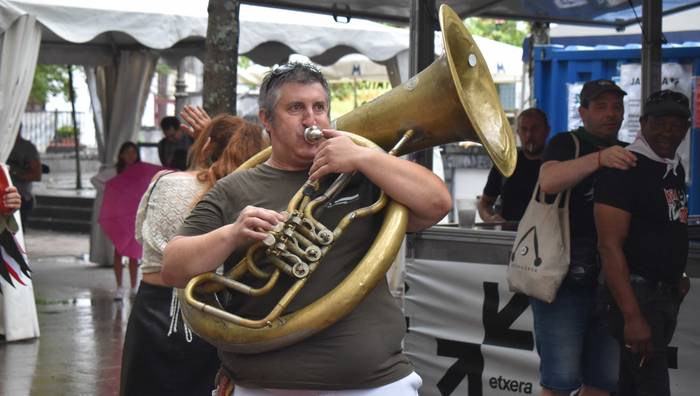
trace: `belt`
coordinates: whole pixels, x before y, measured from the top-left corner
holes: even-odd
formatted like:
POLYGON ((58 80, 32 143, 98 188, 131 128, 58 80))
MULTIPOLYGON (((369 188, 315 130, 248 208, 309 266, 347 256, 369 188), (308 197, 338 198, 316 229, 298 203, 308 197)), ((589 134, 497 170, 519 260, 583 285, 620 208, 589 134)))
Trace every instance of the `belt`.
POLYGON ((646 286, 655 291, 666 293, 677 293, 679 285, 678 283, 671 283, 660 281, 655 281, 649 280, 637 274, 631 273, 630 276, 630 282, 633 284, 641 284, 646 286))

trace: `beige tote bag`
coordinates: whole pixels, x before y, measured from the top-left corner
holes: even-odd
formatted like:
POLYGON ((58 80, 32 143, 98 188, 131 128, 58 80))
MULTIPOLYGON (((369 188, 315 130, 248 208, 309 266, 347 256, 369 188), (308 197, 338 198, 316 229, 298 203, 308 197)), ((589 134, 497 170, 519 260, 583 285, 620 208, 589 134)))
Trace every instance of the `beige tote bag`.
MULTIPOLYGON (((570 189, 558 193, 553 203, 547 203, 538 181, 534 189, 533 194, 526 210, 518 226, 516 237, 510 256, 507 277, 510 290, 514 292, 519 292, 546 302, 551 303, 555 299, 558 289, 569 270, 570 258, 570 238, 569 207, 570 189)), ((571 132, 575 147, 575 158, 578 158, 580 149, 578 138, 571 132)))

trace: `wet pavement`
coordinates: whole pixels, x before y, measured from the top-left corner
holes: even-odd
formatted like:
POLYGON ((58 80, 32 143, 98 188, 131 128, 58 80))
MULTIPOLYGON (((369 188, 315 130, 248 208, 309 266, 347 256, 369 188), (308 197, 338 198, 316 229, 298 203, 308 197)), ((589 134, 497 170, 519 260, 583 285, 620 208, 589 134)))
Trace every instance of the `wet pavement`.
POLYGON ((122 345, 130 308, 129 299, 114 301, 115 283, 112 268, 100 267, 84 260, 89 248, 89 235, 62 233, 29 229, 26 235, 26 242, 32 273, 41 337, 33 340, 0 343, 0 395, 118 395, 122 345))

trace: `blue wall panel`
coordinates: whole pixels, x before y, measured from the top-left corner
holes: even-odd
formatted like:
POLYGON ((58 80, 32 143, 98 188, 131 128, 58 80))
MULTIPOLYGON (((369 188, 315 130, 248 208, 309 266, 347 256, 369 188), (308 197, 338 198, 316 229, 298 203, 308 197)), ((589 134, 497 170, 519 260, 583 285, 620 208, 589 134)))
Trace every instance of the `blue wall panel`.
MULTIPOLYGON (((619 77, 620 65, 627 63, 641 63, 641 49, 637 44, 624 47, 601 46, 593 47, 564 47, 557 45, 539 46, 535 48, 535 68, 534 72, 535 82, 534 92, 537 106, 543 110, 548 116, 553 135, 567 130, 567 109, 568 93, 567 84, 578 83, 600 78, 613 79, 619 77)), ((692 215, 700 214, 700 135, 700 129, 691 129, 690 160, 689 210, 692 215)), ((700 76, 700 43, 686 43, 682 45, 665 45, 662 51, 664 62, 673 62, 693 65, 692 76, 700 76)), ((693 117, 700 117, 699 113, 693 117)))

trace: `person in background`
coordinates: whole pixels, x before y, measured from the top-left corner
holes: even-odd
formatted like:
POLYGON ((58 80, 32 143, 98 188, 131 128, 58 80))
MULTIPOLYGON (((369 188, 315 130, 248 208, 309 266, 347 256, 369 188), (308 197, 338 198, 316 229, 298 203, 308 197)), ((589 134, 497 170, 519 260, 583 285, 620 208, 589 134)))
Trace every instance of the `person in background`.
MULTIPOLYGON (((121 145, 118 154, 117 161, 115 165, 117 174, 119 174, 125 170, 130 166, 141 161, 138 146, 129 140, 121 145)), ((117 291, 115 299, 119 300, 123 298, 122 276, 123 270, 123 255, 115 248, 113 265, 116 279, 117 291)), ((129 257, 129 265, 130 285, 132 289, 136 287, 138 259, 129 257)))
POLYGON ((187 169, 187 154, 192 142, 191 138, 181 130, 181 122, 175 117, 169 116, 162 119, 160 125, 163 132, 164 136, 158 143, 158 153, 161 164, 165 167, 183 171, 187 169))
POLYGON ((15 143, 6 162, 9 166, 10 176, 14 185, 16 186, 21 196, 22 201, 20 209, 20 215, 22 226, 26 228, 28 215, 34 205, 34 198, 32 194, 32 183, 41 180, 42 174, 42 167, 38 151, 35 145, 21 136, 22 126, 21 124, 17 135, 15 143))
POLYGON ((641 134, 627 149, 637 155, 637 166, 629 169, 604 169, 596 181, 594 210, 599 247, 606 284, 614 300, 610 311, 609 324, 621 347, 621 367, 617 396, 670 396, 667 349, 675 330, 680 303, 689 289, 689 280, 684 275, 688 252, 688 210, 684 169, 677 151, 690 126, 690 110, 688 98, 681 93, 667 90, 652 93, 645 102, 644 112, 640 120, 641 134))
POLYGON ((518 151, 515 171, 511 177, 504 178, 494 165, 491 169, 483 193, 477 204, 479 214, 484 222, 497 223, 508 221, 520 221, 526 209, 539 176, 540 160, 550 129, 546 115, 543 111, 537 108, 530 108, 521 112, 517 118, 517 133, 520 139, 521 147, 518 151), (494 205, 500 195, 501 201, 501 209, 499 214, 494 211, 494 205))
POLYGON ((190 116, 198 118, 199 123, 192 122, 193 134, 196 138, 191 155, 192 168, 185 172, 163 171, 156 175, 141 200, 136 219, 136 237, 143 247, 143 254, 141 266, 143 277, 133 304, 125 337, 121 376, 121 395, 209 395, 215 386, 214 378, 219 367, 216 349, 191 332, 184 321, 180 320, 179 302, 173 288, 167 286, 161 277, 163 248, 174 235, 197 200, 221 178, 234 171, 239 165, 268 144, 261 128, 232 115, 221 115, 209 120, 208 115, 197 116, 201 109, 195 108, 184 108, 183 119, 188 120, 190 116), (203 132, 199 130, 198 124, 204 127, 203 132))
POLYGON ((568 395, 579 387, 581 396, 608 395, 617 388, 619 351, 617 343, 607 330, 603 314, 595 310, 598 285, 599 264, 595 226, 593 218, 593 183, 600 169, 605 168, 628 169, 636 165, 636 156, 623 148, 617 137, 624 115, 623 97, 627 93, 609 80, 594 80, 585 83, 580 94, 579 114, 584 125, 575 131, 559 134, 551 139, 543 155, 539 180, 541 189, 548 195, 571 189, 569 206, 570 236, 570 258, 569 271, 562 283, 554 300, 551 304, 533 298, 529 300, 533 311, 536 348, 540 357, 540 381, 543 395, 568 395), (575 136, 580 144, 579 156, 575 158, 575 136))

